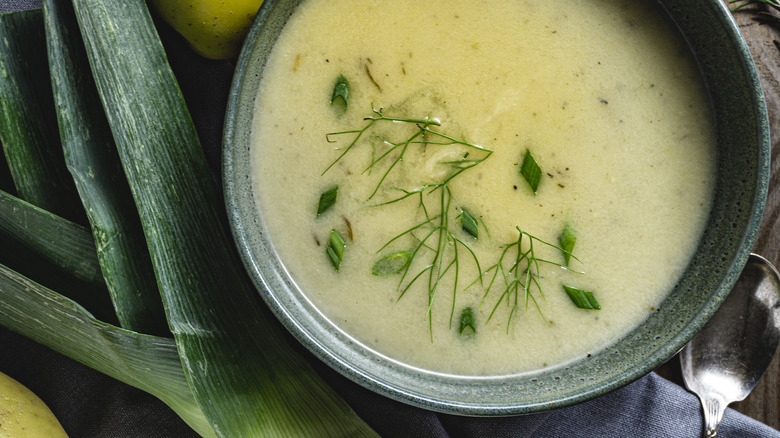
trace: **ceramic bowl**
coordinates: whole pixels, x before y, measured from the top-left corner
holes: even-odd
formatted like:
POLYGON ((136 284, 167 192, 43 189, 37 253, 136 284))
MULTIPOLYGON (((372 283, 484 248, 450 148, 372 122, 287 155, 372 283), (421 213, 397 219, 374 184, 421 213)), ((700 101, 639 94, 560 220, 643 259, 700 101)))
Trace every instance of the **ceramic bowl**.
POLYGON ((226 202, 235 239, 248 271, 265 301, 286 328, 318 358, 354 381, 381 394, 415 406, 446 413, 478 416, 523 414, 565 406, 597 397, 643 376, 675 355, 715 312, 738 278, 754 243, 765 204, 769 172, 770 146, 764 97, 750 53, 728 10, 718 0, 659 0, 688 43, 700 67, 716 116, 719 156, 715 206, 695 256, 667 300, 644 323, 605 350, 561 367, 517 375, 494 377, 467 377, 444 375, 399 365, 355 341, 321 315, 294 285, 267 237, 263 215, 254 202, 250 172, 250 138, 255 99, 267 60, 277 37, 300 0, 265 0, 252 28, 236 68, 226 119, 224 142, 224 183, 226 202))

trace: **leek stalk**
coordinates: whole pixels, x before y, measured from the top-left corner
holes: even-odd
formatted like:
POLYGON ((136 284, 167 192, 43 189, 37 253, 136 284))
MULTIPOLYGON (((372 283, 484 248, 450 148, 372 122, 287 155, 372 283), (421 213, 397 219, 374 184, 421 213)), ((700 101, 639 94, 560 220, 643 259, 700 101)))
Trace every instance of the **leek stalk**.
POLYGON ((54 116, 41 9, 0 14, 0 38, 3 42, 3 48, 0 52, 0 138, 9 169, 19 197, 50 212, 80 223, 85 223, 83 211, 77 197, 73 181, 68 174, 64 161, 62 149, 58 147, 57 124, 54 116))
POLYGON ((62 218, 0 190, 0 243, 4 243, 0 263, 12 264, 14 269, 34 278, 49 287, 57 287, 61 293, 79 302, 97 317, 106 322, 114 322, 116 319, 98 263, 93 239, 87 228, 62 218))
POLYGON ((98 89, 138 209, 169 322, 187 378, 198 403, 218 436, 371 436, 375 433, 321 380, 308 363, 287 344, 282 329, 274 320, 247 278, 230 237, 220 196, 209 173, 197 134, 144 1, 140 0, 74 0, 74 7, 98 89))
POLYGON ((208 423, 200 410, 188 387, 174 343, 171 339, 139 334, 118 328, 95 319, 78 304, 1 265, 0 266, 0 325, 25 336, 60 353, 114 378, 158 397, 169 406, 191 427, 202 436, 215 436, 208 423))
POLYGON ((44 19, 53 93, 61 141, 66 162, 88 216, 103 275, 121 326, 142 333, 160 335, 170 335, 139 218, 113 140, 91 73, 72 4, 58 0, 43 0, 44 19))

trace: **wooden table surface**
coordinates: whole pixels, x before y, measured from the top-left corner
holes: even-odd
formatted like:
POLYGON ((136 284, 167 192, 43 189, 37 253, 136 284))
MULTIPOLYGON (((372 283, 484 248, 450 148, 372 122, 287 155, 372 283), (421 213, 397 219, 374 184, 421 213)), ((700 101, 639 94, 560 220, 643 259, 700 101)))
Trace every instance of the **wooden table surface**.
MULTIPOLYGON (((764 5, 747 7, 733 14, 747 42, 757 67, 765 94, 772 138, 771 176, 766 207, 757 242, 753 250, 780 267, 780 13, 764 5), (769 13, 779 18, 776 23, 763 19, 761 14, 769 13)), ((780 431, 780 351, 778 351, 768 369, 752 393, 743 401, 729 406, 780 431)), ((656 371, 663 376, 682 384, 679 359, 675 357, 656 371)))

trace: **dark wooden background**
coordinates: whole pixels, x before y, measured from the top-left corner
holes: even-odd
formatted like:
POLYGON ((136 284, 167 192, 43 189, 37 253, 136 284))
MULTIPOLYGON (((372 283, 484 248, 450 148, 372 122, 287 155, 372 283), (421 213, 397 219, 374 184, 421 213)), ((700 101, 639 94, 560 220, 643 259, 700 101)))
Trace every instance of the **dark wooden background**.
MULTIPOLYGON (((771 168, 772 174, 769 185, 769 194, 759 236, 753 252, 762 255, 780 268, 780 98, 780 13, 765 5, 745 7, 733 15, 747 42, 757 67, 765 94, 770 121, 770 131, 772 135, 772 153, 771 168), (764 14, 769 14, 778 17, 775 23, 764 14)), ((780 351, 778 351, 768 369, 755 389, 744 401, 732 404, 731 407, 780 431, 780 351)), ((656 371, 663 376, 682 384, 679 360, 675 357, 656 371)))

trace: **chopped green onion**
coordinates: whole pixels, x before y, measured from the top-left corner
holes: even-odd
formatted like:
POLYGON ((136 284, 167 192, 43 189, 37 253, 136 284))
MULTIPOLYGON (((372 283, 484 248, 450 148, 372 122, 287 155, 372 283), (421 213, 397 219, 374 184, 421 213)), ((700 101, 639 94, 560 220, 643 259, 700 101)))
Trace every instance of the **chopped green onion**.
POLYGON ((594 310, 600 310, 601 308, 593 293, 592 292, 579 289, 565 285, 562 286, 572 301, 578 308, 594 310))
POLYGON ((330 102, 331 106, 339 100, 343 103, 343 109, 345 110, 348 104, 349 92, 349 82, 343 75, 339 75, 339 76, 336 80, 330 102))
POLYGON ((569 223, 566 223, 559 237, 559 242, 566 265, 568 266, 570 261, 573 249, 576 242, 576 236, 573 231, 573 229, 569 223))
POLYGON ((405 251, 398 251, 380 259, 374 265, 372 269, 372 274, 378 276, 385 276, 395 274, 399 272, 408 265, 411 256, 409 252, 405 251))
POLYGON ((328 247, 326 248, 327 254, 337 272, 340 268, 340 264, 343 258, 344 249, 346 248, 346 244, 341 236, 335 230, 331 230, 330 237, 330 241, 328 247))
POLYGON ((475 319, 471 307, 467 307, 462 310, 460 318, 460 324, 458 333, 462 335, 466 328, 471 328, 472 333, 476 333, 476 328, 475 319))
POLYGON ((462 209, 461 219, 462 223, 462 227, 464 231, 465 231, 476 239, 478 238, 478 224, 475 218, 466 210, 462 209))
POLYGON ((343 239, 335 230, 331 230, 330 239, 330 245, 334 250, 340 259, 342 259, 344 250, 346 245, 343 239))
POLYGON ((326 252, 332 264, 336 270, 337 271, 338 271, 340 267, 341 259, 336 253, 334 249, 329 245, 326 249, 326 252))
POLYGON ((338 186, 335 186, 330 189, 322 193, 320 197, 317 212, 317 217, 321 216, 324 213, 330 209, 335 204, 337 197, 338 190, 338 186))
POLYGON ((535 195, 536 194, 541 178, 541 169, 536 160, 531 153, 530 150, 527 150, 523 160, 520 172, 529 185, 535 195))

